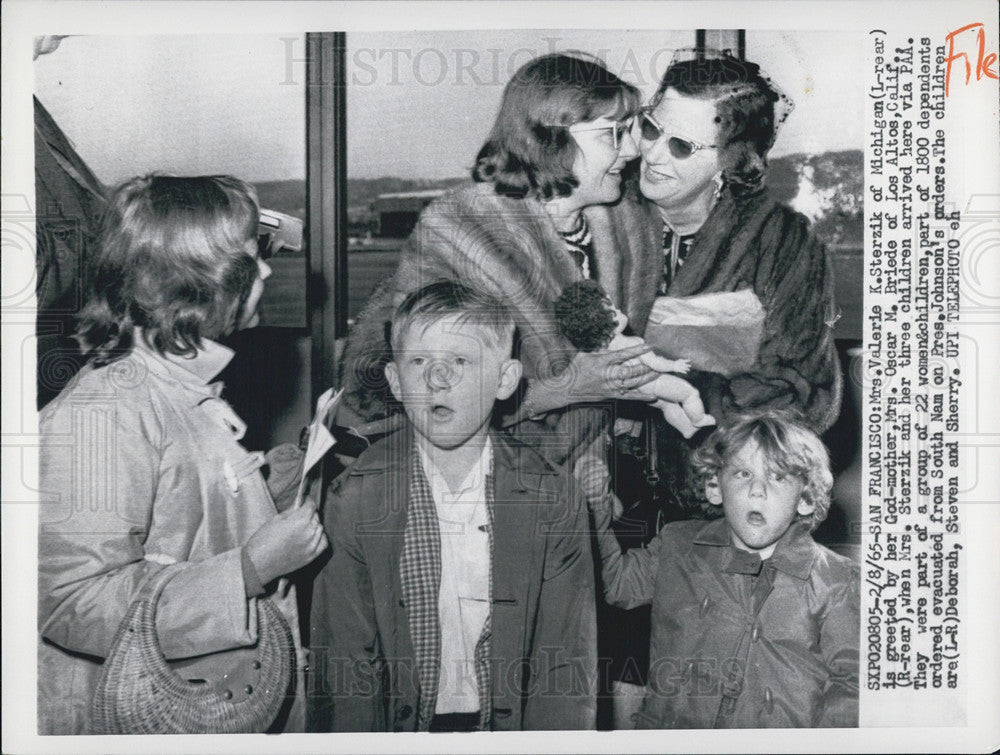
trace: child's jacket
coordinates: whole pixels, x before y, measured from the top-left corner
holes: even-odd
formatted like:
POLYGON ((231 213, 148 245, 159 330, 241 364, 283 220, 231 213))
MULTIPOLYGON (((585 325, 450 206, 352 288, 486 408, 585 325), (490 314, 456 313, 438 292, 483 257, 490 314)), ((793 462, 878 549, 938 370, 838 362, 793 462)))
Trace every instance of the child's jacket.
MULTIPOLYGON (((147 346, 137 332, 131 354, 104 367, 86 366, 41 414, 39 568, 38 725, 42 734, 81 734, 90 730, 90 704, 118 627, 146 579, 168 564, 187 562, 187 567, 169 581, 157 606, 156 625, 162 651, 170 661, 181 659, 177 673, 218 682, 239 661, 250 664, 257 640, 257 598, 247 598, 242 569, 242 549, 253 533, 278 513, 260 469, 265 457, 248 451, 239 443, 243 423, 220 396, 221 383, 210 383, 232 357, 232 351, 206 340, 194 359, 158 354, 147 346)), ((303 731, 305 701, 296 589, 270 594, 288 621, 300 659, 295 690, 296 702, 283 724, 283 731, 303 731)))
POLYGON ((633 549, 622 555, 617 542, 609 543, 606 528, 599 534, 606 597, 611 604, 629 608, 652 602, 652 625, 648 692, 637 720, 638 728, 856 727, 858 713, 859 572, 852 562, 815 543, 804 524, 795 523, 779 542, 771 558, 760 564, 758 557, 736 550, 731 544, 728 524, 721 520, 669 523, 645 549, 633 549))
MULTIPOLYGON (((440 660, 440 638, 430 625, 437 603, 440 569, 425 524, 414 524, 411 478, 414 451, 409 427, 372 445, 336 483, 324 510, 324 524, 331 541, 332 555, 314 582, 311 622, 311 672, 308 728, 313 731, 410 731, 426 729, 433 712, 437 675, 428 673, 440 660), (421 529, 418 563, 405 554, 415 526, 421 529)), ((566 474, 526 446, 501 435, 492 435, 493 451, 492 496, 486 495, 491 512, 491 605, 489 623, 489 679, 484 727, 495 730, 594 728, 597 668, 594 572, 586 507, 566 474)))

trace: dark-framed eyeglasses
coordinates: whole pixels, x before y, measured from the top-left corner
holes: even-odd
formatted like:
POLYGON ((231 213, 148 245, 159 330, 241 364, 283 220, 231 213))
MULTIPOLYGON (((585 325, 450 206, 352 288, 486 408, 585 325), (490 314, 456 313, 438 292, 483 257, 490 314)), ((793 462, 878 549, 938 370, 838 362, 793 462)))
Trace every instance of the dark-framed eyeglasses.
POLYGON ((668 149, 673 157, 680 160, 688 159, 696 152, 702 149, 714 149, 718 145, 702 143, 685 137, 665 134, 664 128, 658 123, 649 110, 642 110, 639 115, 637 121, 639 125, 639 135, 641 139, 653 143, 662 137, 666 137, 668 149))

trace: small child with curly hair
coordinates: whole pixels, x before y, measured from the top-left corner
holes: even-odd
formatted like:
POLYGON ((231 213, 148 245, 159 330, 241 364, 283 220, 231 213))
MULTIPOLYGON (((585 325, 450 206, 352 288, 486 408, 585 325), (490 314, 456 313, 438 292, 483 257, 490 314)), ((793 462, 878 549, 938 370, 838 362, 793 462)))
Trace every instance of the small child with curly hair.
MULTIPOLYGON (((615 351, 643 344, 642 338, 622 334, 628 323, 628 317, 614 306, 602 287, 595 280, 583 279, 567 286, 555 303, 555 317, 561 334, 581 351, 590 352, 606 349, 615 351)), ((706 412, 698 390, 684 379, 668 373, 687 373, 691 367, 686 359, 670 360, 650 352, 637 358, 651 368, 663 374, 639 389, 649 395, 666 420, 686 438, 692 437, 699 428, 714 425, 716 419, 706 412)))
POLYGON ((857 727, 858 723, 860 576, 857 565, 816 543, 810 534, 828 514, 832 481, 827 451, 815 433, 797 421, 773 413, 744 418, 714 432, 692 459, 710 505, 722 510, 723 518, 670 523, 644 548, 634 548, 623 554, 610 528, 610 495, 601 506, 590 499, 596 526, 605 596, 609 603, 625 609, 652 603, 650 666, 646 694, 635 719, 639 728, 857 727))

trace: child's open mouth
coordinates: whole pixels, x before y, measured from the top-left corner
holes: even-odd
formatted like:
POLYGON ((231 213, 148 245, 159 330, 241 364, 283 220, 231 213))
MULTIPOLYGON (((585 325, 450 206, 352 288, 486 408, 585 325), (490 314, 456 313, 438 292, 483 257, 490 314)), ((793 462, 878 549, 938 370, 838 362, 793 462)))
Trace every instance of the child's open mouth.
POLYGON ((762 526, 766 524, 766 520, 764 516, 758 512, 750 512, 747 516, 747 521, 752 525, 758 526, 762 526))

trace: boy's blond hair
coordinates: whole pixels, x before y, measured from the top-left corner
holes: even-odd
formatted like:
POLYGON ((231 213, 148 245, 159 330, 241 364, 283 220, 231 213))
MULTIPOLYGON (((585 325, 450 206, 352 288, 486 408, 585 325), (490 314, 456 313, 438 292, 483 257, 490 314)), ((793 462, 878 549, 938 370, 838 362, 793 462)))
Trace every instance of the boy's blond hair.
POLYGON ((692 456, 692 464, 703 485, 720 471, 731 457, 752 441, 756 442, 771 466, 785 474, 797 477, 804 482, 802 498, 814 507, 812 513, 799 519, 809 522, 810 530, 815 530, 826 517, 831 503, 830 494, 833 483, 828 452, 819 437, 799 421, 777 412, 770 412, 743 416, 716 430, 692 456))
POLYGON ((393 353, 400 349, 404 335, 414 326, 426 326, 435 321, 451 315, 458 315, 464 323, 477 325, 494 337, 491 346, 511 353, 516 337, 516 326, 511 311, 503 302, 482 290, 444 279, 432 282, 409 294, 396 310, 390 323, 389 340, 393 353))

